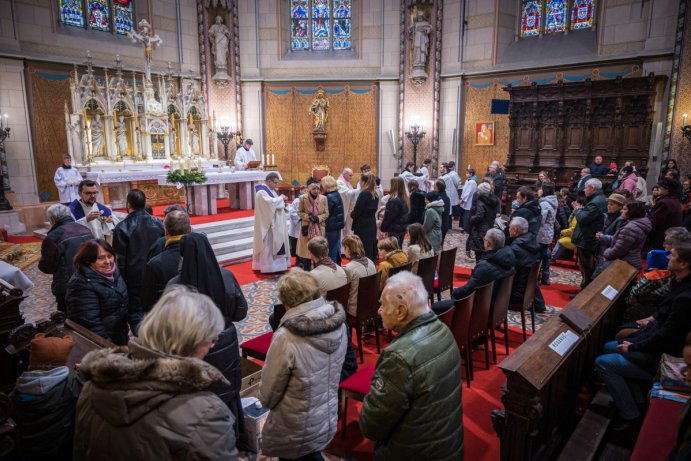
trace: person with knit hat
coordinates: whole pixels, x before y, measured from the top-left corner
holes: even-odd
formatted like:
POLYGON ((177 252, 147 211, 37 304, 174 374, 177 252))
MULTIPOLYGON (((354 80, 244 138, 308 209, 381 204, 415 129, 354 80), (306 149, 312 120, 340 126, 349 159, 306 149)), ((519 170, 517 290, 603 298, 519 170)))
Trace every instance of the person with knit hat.
POLYGON ((491 187, 489 183, 484 182, 477 186, 477 200, 475 206, 475 212, 470 219, 470 240, 468 248, 475 253, 475 259, 477 260, 483 256, 485 252, 484 245, 484 239, 486 232, 494 226, 494 222, 497 214, 500 210, 500 201, 498 197, 492 193, 491 187))
POLYGON ((648 235, 648 238, 644 247, 645 253, 653 249, 662 248, 666 230, 671 227, 681 226, 683 219, 681 202, 679 198, 680 185, 678 181, 663 178, 657 185, 659 189, 659 195, 655 203, 648 216, 652 224, 652 229, 648 235))
POLYGON ((602 231, 596 233, 596 238, 599 243, 599 251, 601 256, 605 249, 609 247, 612 242, 613 237, 622 225, 624 219, 621 215, 621 210, 628 200, 624 195, 617 193, 612 193, 607 199, 607 212, 605 216, 604 226, 602 231))
POLYGON ((48 337, 43 333, 39 333, 31 340, 29 367, 17 380, 15 389, 10 395, 13 404, 12 417, 17 424, 16 439, 18 460, 54 460, 71 459, 74 432, 76 407, 83 383, 78 373, 71 372, 66 365, 74 344, 72 337, 48 337))

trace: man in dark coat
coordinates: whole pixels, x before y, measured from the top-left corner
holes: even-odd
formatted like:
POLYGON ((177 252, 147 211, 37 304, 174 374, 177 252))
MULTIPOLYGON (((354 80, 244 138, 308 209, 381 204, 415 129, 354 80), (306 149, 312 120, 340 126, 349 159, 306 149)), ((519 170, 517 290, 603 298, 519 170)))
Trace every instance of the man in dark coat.
POLYGON ((459 349, 449 329, 444 326, 428 308, 427 294, 421 279, 409 272, 402 272, 389 278, 381 296, 382 304, 380 311, 384 328, 396 330, 398 334, 378 359, 372 380, 370 392, 365 396, 359 421, 362 434, 375 442, 373 460, 463 460, 462 390, 459 349))
POLYGON ((473 293, 475 289, 490 282, 499 280, 514 273, 515 259, 514 255, 510 248, 504 246, 505 242, 505 236, 499 229, 489 229, 486 233, 484 239, 484 245, 485 253, 477 262, 467 283, 461 287, 454 288, 452 292, 452 299, 440 301, 433 304, 432 309, 435 313, 439 314, 444 312, 453 306, 455 300, 461 299, 473 293))
MULTIPOLYGON (((513 217, 508 227, 511 240, 510 247, 514 254, 515 258, 515 269, 516 273, 512 288, 511 303, 521 303, 527 286, 530 271, 535 265, 539 263, 541 248, 535 236, 528 230, 529 226, 527 220, 519 216, 520 217, 513 217)), ((535 312, 542 313, 546 310, 545 303, 540 288, 539 280, 536 285, 534 300, 534 308, 535 312)))
POLYGON ((596 369, 605 382, 623 421, 623 426, 630 425, 640 418, 640 412, 629 387, 629 381, 646 381, 650 383, 657 370, 661 354, 665 353, 677 357, 681 356, 687 335, 691 329, 691 257, 691 245, 685 242, 677 242, 672 245, 668 268, 673 274, 670 294, 662 301, 655 315, 636 322, 640 329, 620 342, 614 341, 607 343, 604 347, 604 353, 595 360, 596 369))
MULTIPOLYGON (((162 252, 165 248, 167 239, 165 235, 155 241, 150 248, 147 257, 147 261, 151 260, 154 257, 162 252)), ((182 211, 186 213, 186 209, 182 206, 178 204, 174 204, 169 206, 164 209, 164 220, 167 215, 173 211, 182 211)))
MULTIPOLYGON (((184 211, 175 210, 168 213, 164 219, 165 243, 162 251, 147 262, 144 270, 142 286, 146 288, 142 291, 142 307, 145 312, 149 311, 162 295, 169 281, 177 275, 181 256, 180 251, 180 239, 191 232, 190 220, 188 214, 184 211)), ((157 247, 158 241, 151 246, 157 247)))
POLYGON ((577 223, 572 236, 572 242, 576 247, 578 257, 578 261, 583 277, 581 287, 583 288, 589 284, 591 280, 596 266, 599 250, 599 246, 596 237, 596 233, 602 230, 604 223, 604 217, 607 210, 607 206, 606 199, 602 191, 602 184, 600 180, 594 178, 587 181, 585 185, 584 192, 586 197, 585 205, 574 204, 575 214, 577 223))
POLYGON ((652 224, 652 229, 648 236, 646 244, 644 247, 645 252, 655 249, 662 248, 666 230, 671 227, 681 226, 683 221, 682 205, 679 196, 681 186, 678 181, 665 178, 658 183, 659 192, 659 196, 648 216, 652 224))
POLYGON ((609 166, 603 162, 603 157, 600 155, 596 155, 593 161, 590 166, 590 171, 591 175, 596 176, 606 176, 609 170, 609 166))
POLYGON ((67 290, 67 283, 74 271, 73 260, 82 242, 92 239, 93 235, 88 228, 80 224, 76 223, 68 207, 60 204, 50 205, 46 212, 52 227, 43 241, 41 247, 41 257, 37 267, 44 273, 53 275, 51 290, 57 301, 57 310, 66 313, 65 295, 67 290))
POLYGON ((576 187, 577 191, 577 195, 580 197, 586 196, 584 191, 586 182, 592 178, 590 168, 583 168, 580 172, 580 178, 578 182, 576 187))
POLYGON ((149 249, 156 240, 164 235, 163 226, 160 220, 150 215, 145 211, 146 197, 143 191, 136 189, 131 189, 127 196, 127 204, 128 216, 115 227, 113 234, 113 247, 117 255, 118 266, 128 288, 129 298, 129 322, 131 330, 136 334, 137 328, 144 316, 141 300, 143 286, 142 282, 149 249))
POLYGON ((505 177, 504 171, 500 167, 499 161, 493 161, 488 170, 488 175, 492 178, 494 187, 494 193, 501 201, 504 189, 506 185, 507 181, 505 177))
MULTIPOLYGON (((521 186, 516 193, 516 199, 520 206, 512 213, 511 218, 518 217, 525 218, 529 226, 529 231, 533 236, 537 237, 542 221, 541 207, 533 189, 527 186, 521 186)), ((508 225, 505 232, 508 237, 508 225)))

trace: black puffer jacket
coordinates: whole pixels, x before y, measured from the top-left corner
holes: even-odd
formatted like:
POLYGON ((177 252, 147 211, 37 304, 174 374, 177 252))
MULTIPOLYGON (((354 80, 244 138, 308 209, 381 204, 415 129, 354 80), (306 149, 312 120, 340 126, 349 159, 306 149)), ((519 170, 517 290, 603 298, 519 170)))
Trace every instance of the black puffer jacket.
POLYGON ((422 224, 424 220, 425 206, 425 196, 421 191, 417 191, 410 195, 410 223, 418 223, 422 224))
POLYGON ((143 284, 146 288, 142 293, 141 301, 143 310, 148 312, 161 297, 169 281, 178 274, 179 264, 181 258, 180 249, 180 240, 165 245, 162 251, 147 262, 143 277, 143 284))
MULTIPOLYGON (((511 218, 518 217, 523 217, 528 221, 529 227, 529 233, 533 234, 533 236, 537 237, 541 225, 542 219, 541 209, 538 198, 533 200, 528 201, 515 210, 511 216, 511 218)), ((509 225, 506 228, 506 235, 508 236, 509 225)))
POLYGON ((117 255, 119 270, 127 285, 130 298, 136 297, 135 303, 139 304, 130 308, 140 310, 140 299, 144 272, 147 261, 147 256, 151 247, 158 239, 164 235, 163 225, 160 220, 150 215, 144 210, 137 210, 132 212, 121 222, 115 228, 113 232, 113 247, 117 255))
POLYGON ((87 266, 82 265, 72 276, 68 283, 66 298, 68 318, 87 328, 93 332, 119 345, 127 345, 128 337, 128 328, 127 324, 128 312, 128 294, 127 287, 123 278, 116 269, 114 276, 114 282, 111 282, 87 266))
POLYGON ((515 267, 516 273, 513 284, 512 291, 511 302, 521 302, 527 286, 527 282, 530 270, 538 261, 540 253, 540 248, 535 236, 528 232, 517 237, 512 241, 510 247, 515 256, 515 267))
POLYGON ((381 226, 381 230, 384 232, 388 232, 397 234, 401 234, 406 232, 409 221, 408 207, 403 197, 398 196, 390 199, 386 202, 384 217, 381 226))
POLYGON ((497 280, 504 278, 509 275, 513 274, 516 261, 513 253, 509 247, 504 247, 494 251, 488 251, 477 263, 471 274, 470 278, 464 286, 454 289, 452 294, 455 299, 461 299, 469 295, 478 287, 497 280))
POLYGON ((338 190, 334 190, 325 194, 327 200, 329 213, 325 223, 325 231, 338 231, 344 228, 344 224, 345 222, 343 202, 338 190))
POLYGON ((490 193, 488 194, 479 195, 473 206, 476 210, 470 219, 471 230, 470 231, 470 249, 477 251, 484 251, 484 237, 488 229, 493 228, 496 215, 500 209, 500 201, 495 194, 490 193))
POLYGON ((67 284, 74 271, 73 260, 82 242, 94 238, 89 228, 76 222, 69 216, 64 218, 51 227, 41 246, 41 258, 37 267, 44 273, 53 275, 51 290, 55 296, 64 296, 67 289, 67 284))
POLYGON ((606 200, 604 195, 600 190, 587 197, 585 206, 575 211, 577 223, 576 227, 572 236, 572 242, 580 248, 593 250, 598 248, 595 234, 603 229, 604 221, 604 216, 607 210, 606 200))

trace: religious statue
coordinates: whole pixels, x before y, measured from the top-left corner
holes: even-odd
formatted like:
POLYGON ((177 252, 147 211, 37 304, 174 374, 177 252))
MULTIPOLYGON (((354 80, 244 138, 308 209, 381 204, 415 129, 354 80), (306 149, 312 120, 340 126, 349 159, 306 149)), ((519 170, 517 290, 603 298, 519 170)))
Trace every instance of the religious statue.
POLYGON ((196 124, 192 123, 191 126, 190 131, 191 147, 192 155, 198 155, 200 152, 200 139, 198 130, 196 124))
POLYGON ((318 90, 315 99, 313 100, 309 109, 309 113, 314 117, 314 125, 313 132, 325 132, 325 126, 328 114, 329 103, 326 98, 323 90, 318 90))
POLYGON ((95 114, 91 122, 90 128, 89 128, 91 136, 91 158, 101 156, 104 145, 104 135, 103 126, 100 120, 100 116, 97 114, 95 114))
POLYGON ((228 62, 228 53, 230 38, 230 30, 224 24, 221 16, 217 16, 215 20, 215 24, 209 28, 208 33, 211 44, 211 53, 214 57, 214 62, 216 73, 213 75, 212 80, 224 81, 231 79, 227 72, 228 62))
POLYGON ((169 137, 170 145, 170 153, 171 157, 174 157, 176 153, 177 147, 176 148, 177 138, 177 131, 175 127, 172 127, 170 131, 169 137))
POLYGON ((128 140, 126 126, 123 115, 119 115, 116 130, 116 137, 119 157, 123 157, 128 155, 128 140))
POLYGON ((433 30, 432 26, 426 19, 423 11, 417 9, 417 15, 409 29, 410 37, 412 44, 412 50, 413 54, 412 65, 413 68, 411 76, 415 81, 423 81, 427 79, 426 66, 427 58, 429 51, 429 36, 433 30))
POLYGON ((151 26, 146 19, 143 19, 138 23, 137 32, 130 32, 129 37, 135 43, 141 43, 144 45, 145 53, 145 75, 147 84, 151 84, 151 65, 153 50, 156 47, 162 44, 162 41, 158 35, 151 33, 151 26))

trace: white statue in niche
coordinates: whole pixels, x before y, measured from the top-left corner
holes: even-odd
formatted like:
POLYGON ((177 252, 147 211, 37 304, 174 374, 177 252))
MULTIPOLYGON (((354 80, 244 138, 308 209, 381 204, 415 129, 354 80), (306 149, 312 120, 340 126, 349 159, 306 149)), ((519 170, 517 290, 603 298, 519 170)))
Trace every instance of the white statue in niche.
POLYGON ((196 124, 193 123, 191 126, 191 146, 192 154, 195 155, 199 155, 200 151, 200 139, 198 130, 196 124))
POLYGON ((426 66, 430 41, 429 36, 433 30, 432 26, 426 19, 423 11, 417 10, 416 16, 409 30, 413 53, 412 66, 413 67, 411 76, 414 80, 423 81, 427 79, 426 66))
POLYGON ((102 152, 104 145, 104 135, 103 126, 99 115, 96 113, 93 117, 90 125, 91 139, 92 157, 98 157, 104 154, 102 152))
POLYGON ((230 39, 230 30, 225 25, 221 16, 217 16, 215 19, 215 24, 209 28, 208 33, 211 44, 211 52, 214 57, 214 62, 216 73, 213 75, 212 80, 229 80, 230 78, 227 72, 228 66, 228 54, 230 39))
POLYGON ((123 157, 128 155, 128 142, 127 131, 125 121, 123 115, 119 115, 117 125, 116 132, 116 136, 119 156, 123 157))

